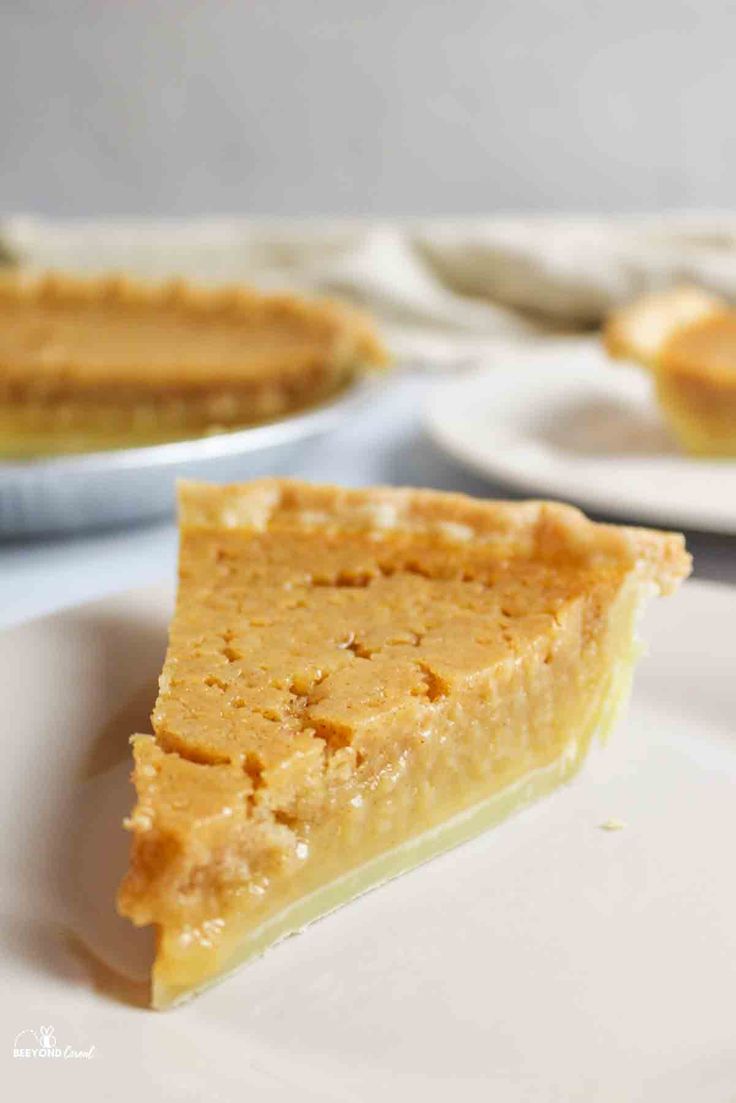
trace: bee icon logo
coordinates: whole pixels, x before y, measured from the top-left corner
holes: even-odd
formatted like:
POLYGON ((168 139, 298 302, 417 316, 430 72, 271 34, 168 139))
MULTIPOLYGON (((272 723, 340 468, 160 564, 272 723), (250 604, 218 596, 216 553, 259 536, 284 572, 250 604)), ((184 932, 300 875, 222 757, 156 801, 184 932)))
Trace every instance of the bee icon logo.
POLYGON ((56 1045, 55 1027, 51 1026, 40 1026, 39 1028, 38 1035, 39 1043, 42 1049, 53 1049, 56 1045))

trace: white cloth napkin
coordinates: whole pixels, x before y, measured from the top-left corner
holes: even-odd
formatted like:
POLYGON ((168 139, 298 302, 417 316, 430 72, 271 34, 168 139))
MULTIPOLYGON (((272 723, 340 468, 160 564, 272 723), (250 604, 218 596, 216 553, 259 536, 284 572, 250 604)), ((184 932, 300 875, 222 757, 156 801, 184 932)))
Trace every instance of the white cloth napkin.
POLYGON ((610 307, 647 290, 689 281, 736 299, 736 215, 680 215, 614 218, 521 216, 455 220, 385 221, 231 219, 58 221, 33 217, 12 217, 0 222, 0 248, 26 266, 87 271, 123 270, 153 278, 177 275, 210 281, 244 280, 266 288, 290 288, 345 297, 374 311, 399 356, 451 356, 501 340, 524 339, 595 326, 610 307))

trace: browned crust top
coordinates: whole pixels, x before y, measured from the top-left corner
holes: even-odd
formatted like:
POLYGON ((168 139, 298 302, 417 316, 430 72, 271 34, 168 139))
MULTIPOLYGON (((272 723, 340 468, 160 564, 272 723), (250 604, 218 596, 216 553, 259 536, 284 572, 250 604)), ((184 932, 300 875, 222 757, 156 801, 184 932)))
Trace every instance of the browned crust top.
POLYGON ((181 528, 227 529, 310 528, 367 532, 373 540, 389 538, 392 531, 431 534, 439 541, 463 544, 470 540, 487 544, 501 558, 522 557, 590 565, 620 563, 655 584, 662 594, 672 591, 690 572, 691 562, 682 534, 592 522, 576 507, 556 502, 538 501, 517 502, 475 499, 461 494, 409 488, 377 487, 354 489, 328 485, 316 485, 289 479, 270 478, 223 486, 185 481, 178 486, 181 528))
POLYGON ((657 364, 662 351, 674 334, 715 314, 724 312, 726 305, 719 297, 697 287, 681 286, 660 293, 645 295, 611 312, 603 328, 603 342, 608 354, 614 358, 629 359, 650 367, 657 364))

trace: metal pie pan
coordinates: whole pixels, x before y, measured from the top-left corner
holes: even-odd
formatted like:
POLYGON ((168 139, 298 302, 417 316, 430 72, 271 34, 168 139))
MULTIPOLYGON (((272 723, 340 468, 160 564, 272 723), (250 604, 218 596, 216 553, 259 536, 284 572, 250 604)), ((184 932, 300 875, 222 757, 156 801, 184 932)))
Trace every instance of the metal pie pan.
POLYGON ((314 408, 270 423, 195 439, 150 446, 19 461, 0 462, 0 536, 7 538, 77 531, 85 529, 140 522, 172 513, 176 479, 185 478, 231 481, 245 480, 265 475, 288 473, 304 454, 305 448, 356 412, 381 383, 371 378, 360 378, 331 399, 314 408))

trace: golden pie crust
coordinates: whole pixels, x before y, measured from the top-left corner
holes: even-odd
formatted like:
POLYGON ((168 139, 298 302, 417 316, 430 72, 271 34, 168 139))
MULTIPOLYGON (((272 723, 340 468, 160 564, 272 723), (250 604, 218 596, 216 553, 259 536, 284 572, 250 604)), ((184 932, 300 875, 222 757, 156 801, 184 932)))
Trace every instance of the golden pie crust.
POLYGON ((203 288, 176 281, 154 286, 118 276, 89 279, 53 274, 40 276, 12 273, 0 277, 0 452, 22 454, 142 444, 217 431, 273 419, 308 406, 336 391, 358 372, 385 365, 387 355, 369 320, 355 309, 334 302, 302 299, 289 294, 265 294, 245 287, 203 288))
POLYGON ((355 490, 270 479, 237 486, 183 485, 180 492, 181 536, 179 593, 152 723, 155 735, 134 737, 136 805, 127 825, 134 836, 130 869, 119 893, 119 909, 139 925, 156 924, 159 946, 153 974, 153 1005, 162 1008, 190 996, 279 939, 377 883, 478 832, 573 775, 595 735, 606 732, 628 682, 634 656, 634 621, 643 597, 652 590, 669 593, 689 571, 689 558, 679 535, 594 524, 572 507, 541 502, 515 503, 484 501, 431 491, 378 488, 355 490))

